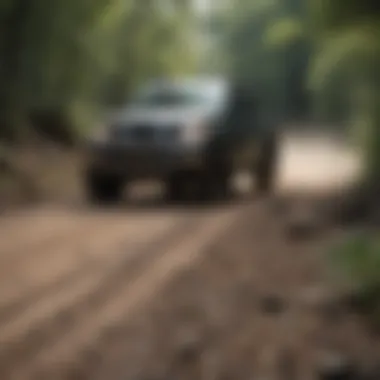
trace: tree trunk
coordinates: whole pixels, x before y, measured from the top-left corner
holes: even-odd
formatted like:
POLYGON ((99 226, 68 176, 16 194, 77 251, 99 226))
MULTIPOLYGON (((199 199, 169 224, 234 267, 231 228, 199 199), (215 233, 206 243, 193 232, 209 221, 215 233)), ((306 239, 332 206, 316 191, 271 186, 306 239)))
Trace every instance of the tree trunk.
POLYGON ((24 119, 23 114, 23 96, 20 82, 19 82, 23 44, 25 35, 25 27, 28 21, 32 4, 32 0, 17 0, 13 6, 5 22, 5 29, 7 33, 2 51, 2 65, 0 74, 2 81, 2 85, 0 91, 0 108, 1 134, 4 137, 16 138, 20 134, 24 119))

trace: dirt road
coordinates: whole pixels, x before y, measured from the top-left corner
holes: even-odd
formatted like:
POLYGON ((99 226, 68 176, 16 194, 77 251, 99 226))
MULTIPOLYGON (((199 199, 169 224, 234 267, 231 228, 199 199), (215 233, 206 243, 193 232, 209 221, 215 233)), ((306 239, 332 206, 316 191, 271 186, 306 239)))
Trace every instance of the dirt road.
MULTIPOLYGON (((159 295, 160 291, 173 276, 201 259, 204 251, 223 236, 230 229, 255 209, 259 200, 205 209, 173 209, 157 208, 133 209, 123 208, 112 211, 91 210, 84 207, 47 206, 32 210, 20 211, 4 216, 0 221, 0 378, 8 380, 39 379, 63 379, 70 375, 61 369, 77 368, 84 355, 96 353, 96 349, 109 334, 115 333, 115 328, 124 324, 146 304, 159 295)), ((279 192, 294 191, 326 190, 340 185, 351 178, 358 169, 358 164, 353 154, 339 144, 325 138, 289 136, 284 140, 279 179, 279 192)))

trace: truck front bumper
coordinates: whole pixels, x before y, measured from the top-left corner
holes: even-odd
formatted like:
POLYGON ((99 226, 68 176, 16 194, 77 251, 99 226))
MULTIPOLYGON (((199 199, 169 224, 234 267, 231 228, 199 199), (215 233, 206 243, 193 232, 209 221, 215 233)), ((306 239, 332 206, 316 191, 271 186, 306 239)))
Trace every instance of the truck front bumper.
POLYGON ((194 148, 177 145, 175 146, 141 146, 116 143, 112 144, 92 143, 86 147, 86 165, 89 169, 131 179, 155 179, 164 178, 175 172, 183 170, 201 170, 204 166, 204 160, 202 152, 199 148, 194 148))

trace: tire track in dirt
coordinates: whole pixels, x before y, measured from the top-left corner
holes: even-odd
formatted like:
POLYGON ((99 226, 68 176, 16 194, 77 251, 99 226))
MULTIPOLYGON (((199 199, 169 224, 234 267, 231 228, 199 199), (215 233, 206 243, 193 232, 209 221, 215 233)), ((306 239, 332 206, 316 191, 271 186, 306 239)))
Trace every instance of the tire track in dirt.
POLYGON ((176 219, 173 220, 162 218, 159 225, 155 220, 142 220, 138 223, 129 226, 112 223, 104 226, 101 234, 97 234, 93 237, 88 234, 83 236, 81 240, 84 244, 81 248, 86 250, 85 254, 79 250, 76 244, 70 244, 63 248, 59 245, 59 249, 50 254, 50 267, 45 263, 35 269, 29 267, 30 275, 32 275, 31 282, 34 286, 33 288, 28 287, 18 300, 16 297, 16 303, 23 299, 33 300, 32 294, 34 289, 37 292, 47 290, 51 287, 57 289, 56 285, 62 282, 66 283, 70 278, 71 282, 75 277, 82 277, 81 271, 88 269, 101 268, 101 265, 107 265, 107 261, 114 262, 116 258, 108 252, 107 248, 111 250, 119 245, 133 247, 133 243, 137 244, 146 238, 137 234, 142 231, 142 227, 147 228, 153 236, 158 235, 168 229, 172 228, 176 224, 176 219))
POLYGON ((73 227, 73 218, 67 215, 61 216, 56 215, 53 223, 51 223, 53 217, 45 216, 44 218, 40 217, 37 219, 29 217, 21 217, 10 226, 5 226, 0 229, 0 260, 2 261, 7 259, 20 251, 25 252, 30 246, 37 245, 40 240, 45 241, 47 236, 49 236, 49 241, 55 239, 64 234, 69 229, 73 227))
POLYGON ((37 215, 25 213, 18 216, 12 216, 10 223, 0 226, 0 263, 1 265, 0 270, 2 275, 4 271, 4 263, 12 264, 22 260, 24 255, 31 256, 31 252, 46 250, 45 247, 49 248, 60 243, 64 243, 75 231, 89 223, 96 223, 104 221, 107 218, 112 221, 116 221, 125 222, 126 212, 120 215, 102 210, 98 211, 89 209, 83 212, 63 210, 55 210, 53 209, 37 215))
MULTIPOLYGON (((67 247, 57 252, 51 253, 49 258, 54 266, 50 266, 49 270, 46 269, 46 263, 35 270, 31 269, 28 271, 33 273, 34 279, 30 280, 31 286, 25 288, 23 292, 11 298, 8 291, 8 301, 1 302, 0 315, 0 338, 2 334, 1 325, 6 323, 13 319, 14 321, 14 315, 21 315, 24 320, 24 315, 28 310, 28 308, 38 309, 41 302, 49 302, 49 297, 52 298, 67 287, 71 287, 73 282, 77 282, 85 276, 92 274, 93 271, 100 270, 106 266, 112 265, 118 257, 114 255, 105 254, 108 250, 118 252, 124 249, 134 253, 146 236, 141 236, 142 227, 150 231, 150 239, 154 238, 160 234, 173 227, 178 219, 168 220, 162 219, 158 225, 155 219, 149 220, 141 220, 131 226, 125 225, 125 223, 117 224, 112 223, 99 234, 90 239, 86 235, 84 238, 88 240, 80 252, 77 247, 67 247), (108 239, 103 239, 105 234, 108 239)), ((27 275, 31 276, 31 273, 24 273, 27 275)))
MULTIPOLYGON (((80 260, 85 264, 87 258, 90 257, 91 247, 88 243, 98 238, 102 239, 106 232, 116 235, 132 223, 125 216, 120 219, 116 217, 110 218, 107 217, 100 220, 78 223, 78 227, 74 230, 71 228, 62 235, 62 239, 56 239, 54 244, 54 238, 50 239, 47 245, 41 244, 41 246, 31 248, 28 252, 28 258, 23 260, 23 253, 21 252, 19 257, 11 262, 5 273, 0 273, 0 310, 4 308, 14 299, 27 295, 31 290, 55 280, 56 276, 61 272, 61 276, 67 275, 78 265, 77 261, 80 260)), ((97 252, 96 248, 92 252, 97 252)))
POLYGON ((159 233, 152 239, 136 248, 136 253, 132 256, 121 253, 115 257, 113 263, 105 270, 99 266, 97 272, 91 274, 86 278, 79 279, 60 295, 58 294, 52 302, 45 302, 45 307, 50 308, 50 319, 46 315, 47 310, 42 309, 41 305, 36 307, 35 311, 41 319, 38 325, 33 329, 28 328, 31 321, 31 316, 24 316, 22 322, 24 326, 14 326, 13 336, 9 329, 3 328, 7 335, 0 338, 4 347, 2 363, 5 367, 12 364, 12 356, 17 358, 17 363, 43 349, 49 350, 49 346, 59 339, 60 334, 65 333, 65 329, 77 324, 76 319, 81 318, 83 314, 91 313, 91 309, 100 306, 104 299, 111 298, 127 280, 128 271, 134 271, 151 256, 160 253, 168 244, 172 244, 186 234, 198 224, 198 218, 183 217, 181 221, 175 221, 166 230, 159 233), (70 319, 72 323, 60 324, 60 316, 64 312, 64 319, 70 319), (20 339, 20 327, 24 329, 24 339, 20 339), (22 343, 22 349, 16 342, 22 343), (14 334, 19 335, 18 341, 14 334), (37 332, 38 337, 32 337, 37 332), (27 337, 30 330, 31 335, 27 337), (31 344, 27 344, 28 339, 31 344), (12 350, 12 342, 14 342, 12 350))
POLYGON ((50 241, 52 242, 65 236, 70 230, 74 230, 77 226, 91 220, 93 221, 101 219, 101 216, 96 213, 86 213, 74 212, 67 210, 51 208, 47 210, 43 209, 38 212, 26 211, 11 215, 2 217, 0 227, 0 261, 5 260, 18 254, 26 251, 32 247, 37 247, 50 241))
MULTIPOLYGON (((13 277, 14 275, 11 271, 12 267, 30 267, 32 262, 35 266, 37 258, 43 260, 41 256, 45 255, 55 248, 55 247, 64 245, 68 240, 75 241, 79 239, 89 231, 96 229, 100 230, 104 224, 104 220, 93 217, 87 223, 80 218, 76 218, 69 223, 66 228, 57 226, 57 233, 50 233, 45 228, 45 232, 41 231, 42 236, 38 236, 31 241, 19 239, 17 239, 16 247, 14 247, 14 239, 11 238, 7 240, 12 241, 13 247, 10 247, 1 258, 0 263, 0 273, 1 279, 5 279, 10 276, 13 277)), ((50 223, 46 222, 47 226, 50 223)))
POLYGON ((145 303, 167 280, 170 273, 187 266, 195 260, 202 252, 205 246, 216 239, 219 234, 241 213, 241 208, 222 213, 215 213, 202 218, 194 218, 191 228, 187 227, 184 232, 171 239, 164 247, 155 248, 155 252, 153 262, 142 262, 142 267, 132 271, 134 275, 126 280, 125 271, 128 267, 120 270, 120 281, 113 287, 108 296, 103 298, 95 308, 90 311, 91 317, 89 318, 88 311, 84 313, 72 329, 64 336, 56 340, 56 344, 48 346, 35 353, 35 357, 28 361, 21 363, 21 370, 8 379, 28 379, 31 370, 49 369, 58 368, 60 363, 65 363, 76 357, 89 345, 94 347, 96 342, 109 327, 114 327, 122 324, 131 312, 136 311, 138 307, 145 303))

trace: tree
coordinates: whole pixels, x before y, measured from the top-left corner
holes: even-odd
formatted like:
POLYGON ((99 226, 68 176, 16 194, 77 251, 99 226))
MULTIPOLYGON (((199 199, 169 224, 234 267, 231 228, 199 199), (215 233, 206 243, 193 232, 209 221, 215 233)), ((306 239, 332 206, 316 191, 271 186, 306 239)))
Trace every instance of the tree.
POLYGON ((351 120, 355 132, 363 149, 367 177, 378 182, 380 175, 380 74, 378 68, 380 64, 380 8, 379 3, 372 0, 359 1, 355 0, 346 1, 340 0, 312 0, 310 4, 310 8, 315 27, 315 36, 316 52, 311 70, 311 87, 319 94, 320 98, 329 100, 332 88, 338 89, 334 94, 336 98, 343 99, 347 110, 347 119, 351 120))
POLYGON ((40 124, 48 118, 49 129, 58 129, 61 120, 66 120, 62 128, 75 135, 82 124, 92 124, 88 116, 95 115, 103 108, 105 97, 114 101, 125 101, 129 92, 143 80, 155 75, 169 75, 192 70, 195 52, 186 48, 191 37, 193 18, 189 1, 161 0, 54 0, 3 0, 0 7, 1 28, 0 45, 0 79, 2 84, 0 95, 1 137, 16 138, 30 130, 30 114, 38 115, 32 119, 40 124))
POLYGON ((307 94, 305 90, 305 80, 308 64, 310 41, 308 35, 304 33, 304 27, 301 20, 306 12, 299 0, 278 1, 274 0, 256 1, 235 1, 227 11, 223 21, 218 23, 218 28, 223 30, 224 37, 223 46, 227 57, 229 74, 236 80, 250 83, 260 98, 263 118, 274 118, 279 119, 299 117, 307 111, 307 94))

